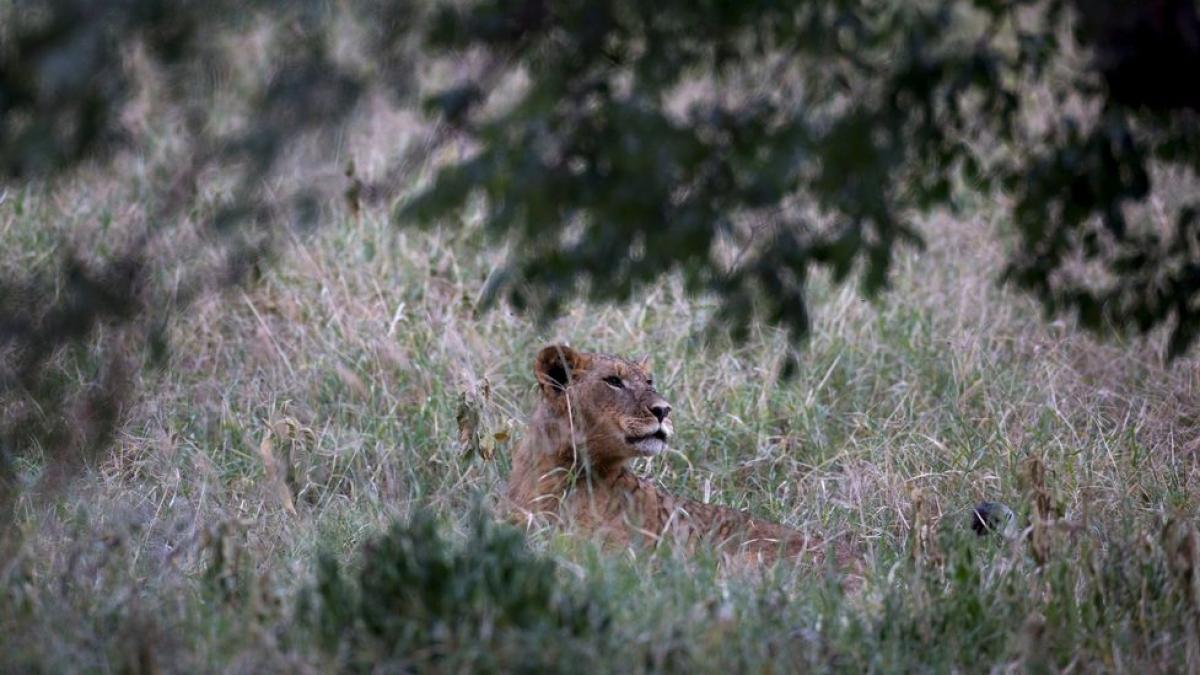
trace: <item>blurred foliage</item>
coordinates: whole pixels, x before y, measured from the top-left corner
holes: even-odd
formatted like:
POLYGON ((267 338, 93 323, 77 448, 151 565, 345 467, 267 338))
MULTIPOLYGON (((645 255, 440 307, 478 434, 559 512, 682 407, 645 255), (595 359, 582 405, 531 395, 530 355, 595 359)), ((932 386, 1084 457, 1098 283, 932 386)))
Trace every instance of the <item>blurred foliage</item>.
POLYGON ((876 612, 865 621, 859 616, 849 616, 841 637, 849 645, 847 671, 890 670, 912 659, 929 669, 983 671, 1004 663, 1021 672, 1054 672, 1075 664, 1106 671, 1114 666, 1105 656, 1112 649, 1137 661, 1181 664, 1200 646, 1196 626, 1200 589, 1193 579, 1198 553, 1195 528, 1179 519, 1165 518, 1160 535, 1113 528, 1103 545, 1089 535, 1059 527, 1052 532, 1054 556, 1036 563, 1032 540, 1024 537, 1001 545, 1020 560, 1014 568, 1002 563, 1005 554, 987 550, 964 529, 944 529, 938 532, 939 555, 897 565, 894 581, 883 588, 876 612))
POLYGON ((1005 278, 1038 296, 1049 312, 1074 311, 1088 328, 1147 330, 1171 324, 1170 356, 1186 351, 1200 325, 1200 258, 1195 201, 1167 200, 1171 227, 1129 221, 1130 207, 1162 194, 1159 176, 1196 170, 1199 158, 1196 92, 1175 76, 1200 62, 1200 23, 1193 0, 1146 3, 1135 0, 900 2, 841 0, 798 2, 481 1, 442 6, 428 29, 428 45, 451 54, 474 48, 501 54, 528 81, 513 101, 463 110, 498 93, 471 81, 429 100, 479 141, 479 153, 442 173, 401 215, 435 222, 482 195, 486 225, 498 237, 515 240, 510 265, 494 277, 489 294, 552 313, 581 290, 596 299, 623 299, 666 272, 679 269, 692 292, 711 291, 722 301, 718 323, 741 335, 754 315, 803 335, 809 323, 804 290, 814 268, 828 268, 839 282, 857 271, 868 295, 885 287, 896 244, 921 244, 914 224, 933 209, 956 207, 955 189, 979 190, 1008 204, 1019 235, 1005 278))
POLYGON ((57 266, 9 273, 0 283, 0 531, 12 498, 23 489, 17 458, 40 456, 48 470, 38 479, 41 483, 82 463, 110 441, 140 365, 163 363, 166 324, 198 296, 256 280, 284 227, 310 229, 321 213, 310 184, 283 191, 269 182, 281 158, 301 140, 329 143, 371 87, 395 99, 411 92, 412 63, 406 52, 413 15, 409 4, 352 3, 341 7, 316 1, 282 3, 173 0, 53 0, 49 2, 0 3, 0 187, 53 181, 78 169, 99 166, 118 152, 173 153, 167 167, 154 167, 143 219, 111 237, 108 255, 64 247, 57 266), (241 53, 234 47, 265 25, 271 28, 268 71, 236 92, 242 115, 227 114, 241 53), (339 17, 367 12, 360 48, 373 56, 369 67, 334 55, 339 17), (150 127, 131 125, 123 115, 140 97, 150 97, 150 127), (57 356, 75 360, 79 372, 99 374, 72 380, 57 356), (187 228, 199 229, 203 246, 177 245, 187 228))
POLYGON ((360 561, 345 567, 328 553, 320 558, 315 586, 305 591, 299 606, 300 617, 315 631, 324 650, 339 657, 347 670, 409 670, 566 672, 574 669, 587 652, 604 647, 611 620, 599 595, 560 581, 555 562, 531 553, 520 530, 495 523, 482 508, 477 508, 470 521, 471 532, 460 545, 445 540, 431 514, 417 511, 408 522, 395 522, 386 533, 363 547, 360 561))

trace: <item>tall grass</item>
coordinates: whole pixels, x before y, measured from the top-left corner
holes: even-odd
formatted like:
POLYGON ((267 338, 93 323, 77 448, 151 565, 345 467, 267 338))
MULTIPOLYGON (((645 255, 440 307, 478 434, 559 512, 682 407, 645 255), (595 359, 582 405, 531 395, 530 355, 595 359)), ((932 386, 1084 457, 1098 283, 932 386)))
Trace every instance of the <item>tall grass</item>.
MULTIPOLYGON (((817 316, 792 380, 777 378, 790 347, 782 335, 764 327, 736 346, 703 331, 715 305, 669 278, 624 307, 575 306, 544 327, 503 307, 478 316, 474 301, 501 253, 469 221, 426 232, 396 227, 384 205, 353 212, 335 197, 324 206, 326 228, 290 234, 291 244, 256 286, 204 298, 172 325, 167 367, 144 372, 114 448, 52 499, 28 493, 19 505, 20 550, 0 571, 0 671, 286 671, 370 670, 372 654, 396 669, 464 670, 581 667, 601 671, 945 671, 1040 670, 1176 672, 1200 670, 1200 551, 1195 528, 1200 500, 1200 371, 1191 359, 1163 368, 1160 337, 1130 344, 1098 344, 1067 323, 1045 324, 1032 303, 996 285, 1006 232, 986 205, 963 204, 968 217, 927 221, 928 250, 903 254, 891 291, 876 304, 819 281, 811 290, 817 316), (477 501, 493 508, 509 466, 508 453, 534 403, 531 356, 550 339, 616 353, 648 353, 676 418, 676 450, 637 467, 670 490, 737 507, 812 532, 847 534, 867 561, 865 587, 847 596, 833 577, 779 567, 758 576, 730 576, 705 558, 683 560, 646 551, 606 551, 570 532, 530 531, 527 543, 472 516, 477 501), (510 575, 489 543, 553 577, 537 598, 562 597, 599 608, 578 626, 563 618, 557 600, 532 604, 538 620, 497 620, 504 585, 468 585, 437 611, 442 633, 401 599, 372 611, 395 612, 387 631, 373 633, 353 596, 371 591, 358 571, 426 555, 452 561, 446 569, 510 575), (984 498, 1009 503, 1029 526, 1029 540, 976 539, 969 529, 970 506, 984 498), (463 454, 455 418, 462 401, 480 411, 480 432, 495 458, 463 454)), ((128 172, 92 170, 53 185, 8 187, 0 204, 0 266, 34 270, 72 242, 88 242, 138 216, 137 199, 149 179, 137 156, 117 160, 128 172)), ((340 156, 371 172, 384 139, 419 138, 431 132, 403 114, 374 110, 345 141, 340 156)), ((87 363, 63 358, 61 377, 82 381, 87 363)), ((29 485, 42 467, 36 456, 21 467, 29 485)), ((341 173, 330 165, 331 194, 341 173)))

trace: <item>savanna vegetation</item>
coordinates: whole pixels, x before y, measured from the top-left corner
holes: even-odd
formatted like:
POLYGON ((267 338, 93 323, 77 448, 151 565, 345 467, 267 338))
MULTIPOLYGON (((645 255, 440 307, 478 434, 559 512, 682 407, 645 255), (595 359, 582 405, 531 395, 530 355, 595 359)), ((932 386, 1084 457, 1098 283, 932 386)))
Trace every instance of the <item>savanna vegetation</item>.
POLYGON ((1076 3, 674 3, 530 3, 0 2, 0 670, 16 672, 511 671, 1194 671, 1200 667, 1200 368, 1189 354, 1195 311, 1195 91, 1139 75, 1193 59, 1194 2, 1146 3, 1162 16, 1076 3), (836 576, 781 564, 759 575, 729 574, 710 559, 643 550, 612 551, 563 530, 511 528, 496 513, 513 445, 534 402, 533 353, 560 338, 582 348, 651 356, 659 388, 674 406, 675 449, 639 466, 668 489, 815 532, 843 534, 860 543, 866 581, 848 593, 836 576), (1020 535, 976 537, 970 507, 984 499, 1014 507, 1020 535))

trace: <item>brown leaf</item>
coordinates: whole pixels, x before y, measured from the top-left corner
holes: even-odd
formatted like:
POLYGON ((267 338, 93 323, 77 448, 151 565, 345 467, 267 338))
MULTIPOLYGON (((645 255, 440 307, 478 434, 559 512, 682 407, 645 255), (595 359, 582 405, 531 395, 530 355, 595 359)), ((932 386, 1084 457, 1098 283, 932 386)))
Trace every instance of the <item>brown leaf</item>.
POLYGON ((465 457, 469 457, 472 453, 480 454, 481 448, 479 427, 480 423, 480 416, 478 405, 473 401, 469 399, 467 394, 464 392, 460 394, 460 401, 456 417, 458 426, 458 438, 460 446, 465 457))
POLYGON ((290 491, 279 470, 273 451, 272 433, 268 431, 264 436, 258 448, 260 456, 263 461, 266 478, 270 487, 276 494, 286 511, 292 515, 297 515, 290 491))

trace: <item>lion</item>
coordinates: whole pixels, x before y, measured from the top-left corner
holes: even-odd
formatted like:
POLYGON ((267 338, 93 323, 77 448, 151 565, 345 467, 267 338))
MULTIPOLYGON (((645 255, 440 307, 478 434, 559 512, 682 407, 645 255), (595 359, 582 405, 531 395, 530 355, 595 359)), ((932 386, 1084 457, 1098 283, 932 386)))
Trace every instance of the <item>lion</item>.
MULTIPOLYGON (((561 344, 544 347, 536 356, 534 370, 541 397, 524 436, 513 452, 506 498, 514 519, 528 523, 540 518, 566 522, 598 535, 610 546, 625 547, 632 544, 667 545, 686 554, 709 545, 726 564, 760 567, 785 558, 822 563, 826 546, 820 539, 724 506, 703 503, 666 492, 649 479, 636 474, 629 465, 634 458, 657 456, 665 451, 673 435, 672 408, 655 387, 646 359, 635 361, 607 354, 581 352, 561 344)), ((857 566, 846 546, 835 547, 836 566, 846 572, 857 566)))

